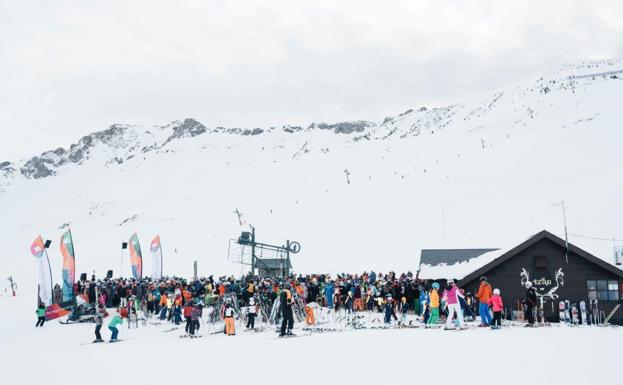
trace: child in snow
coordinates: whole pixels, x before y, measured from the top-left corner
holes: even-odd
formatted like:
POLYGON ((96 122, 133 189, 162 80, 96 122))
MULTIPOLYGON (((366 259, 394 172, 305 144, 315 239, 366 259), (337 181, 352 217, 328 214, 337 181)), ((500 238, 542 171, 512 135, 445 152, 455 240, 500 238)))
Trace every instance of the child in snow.
POLYGON ((429 300, 429 296, 424 288, 420 288, 419 294, 420 312, 419 316, 423 319, 424 319, 424 314, 428 305, 429 300))
POLYGON ((224 312, 225 329, 225 333, 229 336, 231 336, 235 335, 235 324, 234 317, 235 313, 233 307, 230 303, 226 303, 226 306, 224 312))
POLYGON ((254 297, 250 297, 249 300, 249 304, 247 312, 247 318, 248 316, 246 327, 248 329, 254 329, 254 325, 256 314, 257 316, 258 308, 259 307, 255 302, 255 301, 254 297))
MULTIPOLYGON (((193 323, 192 318, 193 306, 191 301, 187 302, 183 310, 183 314, 186 320, 185 331, 188 334, 192 334, 194 333, 190 333, 191 325, 193 323)), ((194 330, 194 325, 192 325, 192 326, 194 330)))
POLYGON ((401 299, 401 314, 402 312, 401 318, 401 322, 400 320, 401 325, 405 325, 407 320, 407 314, 409 310, 409 306, 407 300, 407 299, 404 295, 401 299))
POLYGON ((174 306, 173 313, 173 317, 175 325, 179 325, 181 322, 181 315, 182 313, 181 304, 177 304, 174 306))
POLYGON ((493 321, 491 327, 493 329, 501 329, 501 324, 503 304, 502 299, 500 295, 500 290, 496 288, 493 291, 493 295, 488 302, 488 306, 491 306, 493 309, 493 321))
POLYGON ((36 314, 38 318, 38 320, 36 324, 36 327, 41 327, 44 325, 45 321, 45 306, 42 304, 40 304, 36 310, 36 314))
POLYGON ((94 317, 95 323, 95 333, 96 339, 92 342, 96 343, 103 342, 100 331, 103 325, 104 309, 102 305, 99 305, 96 312, 94 317))
POLYGON ((119 310, 117 314, 113 317, 109 323, 108 327, 112 334, 111 333, 111 338, 109 342, 115 342, 119 339, 117 339, 119 330, 118 331, 117 325, 121 325, 123 323, 123 319, 119 313, 119 310))
POLYGON ((384 306, 384 321, 387 325, 391 324, 391 320, 392 316, 397 321, 397 317, 394 311, 392 295, 388 294, 387 299, 384 306))
POLYGON ((427 326, 434 325, 438 323, 439 317, 439 296, 438 291, 440 287, 439 282, 435 282, 432 284, 432 288, 429 294, 429 317, 427 321, 427 326))

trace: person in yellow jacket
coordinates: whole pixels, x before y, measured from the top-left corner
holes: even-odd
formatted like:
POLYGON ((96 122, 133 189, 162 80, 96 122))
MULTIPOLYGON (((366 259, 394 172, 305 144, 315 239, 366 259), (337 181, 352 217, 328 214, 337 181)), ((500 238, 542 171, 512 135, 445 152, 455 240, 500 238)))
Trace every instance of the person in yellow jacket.
POLYGON ((440 300, 439 296, 438 291, 440 287, 439 283, 435 282, 432 284, 432 288, 429 294, 429 300, 430 312, 427 324, 427 328, 428 326, 437 324, 439 317, 439 310, 440 300))

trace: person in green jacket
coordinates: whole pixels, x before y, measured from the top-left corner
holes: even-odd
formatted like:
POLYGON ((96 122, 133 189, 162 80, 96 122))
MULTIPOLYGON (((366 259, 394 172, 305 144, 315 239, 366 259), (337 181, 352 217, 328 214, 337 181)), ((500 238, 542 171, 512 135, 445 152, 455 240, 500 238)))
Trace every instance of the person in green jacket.
POLYGON ((38 320, 35 326, 37 327, 41 326, 41 328, 44 324, 45 320, 45 306, 42 304, 40 304, 36 310, 36 314, 38 318, 38 320))
POLYGON ((116 314, 111 320, 109 323, 108 327, 112 334, 109 342, 116 342, 119 330, 118 331, 117 325, 119 325, 123 323, 123 318, 119 315, 121 314, 116 314))

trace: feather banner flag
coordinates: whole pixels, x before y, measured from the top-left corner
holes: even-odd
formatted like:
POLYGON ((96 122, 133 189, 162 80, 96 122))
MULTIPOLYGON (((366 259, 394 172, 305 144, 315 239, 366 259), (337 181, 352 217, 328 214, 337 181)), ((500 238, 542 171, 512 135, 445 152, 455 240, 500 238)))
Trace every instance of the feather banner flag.
POLYGON ((130 256, 130 260, 132 269, 133 278, 138 280, 142 279, 142 264, 143 266, 142 255, 140 245, 138 237, 135 232, 131 237, 129 241, 130 256))
POLYGON ((152 254, 152 280, 157 281, 162 277, 162 267, 163 263, 162 258, 162 251, 160 237, 158 234, 152 241, 150 246, 150 250, 152 254))
POLYGON ((60 250, 63 257, 62 273, 63 287, 62 285, 63 302, 74 300, 74 294, 73 285, 75 281, 75 258, 73 242, 71 231, 69 230, 61 236, 60 243, 60 250))
POLYGON ((38 295, 41 302, 46 306, 50 306, 52 303, 52 282, 50 262, 46 251, 42 237, 39 235, 32 244, 30 248, 31 254, 37 259, 38 265, 38 279, 39 291, 38 295))

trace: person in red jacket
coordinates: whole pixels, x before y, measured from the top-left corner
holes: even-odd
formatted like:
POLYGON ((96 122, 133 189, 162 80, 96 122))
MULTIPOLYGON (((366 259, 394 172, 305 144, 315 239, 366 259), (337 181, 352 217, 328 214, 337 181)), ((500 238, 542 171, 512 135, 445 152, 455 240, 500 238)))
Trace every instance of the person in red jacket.
POLYGON ((193 309, 192 302, 188 301, 183 309, 183 314, 185 318, 186 322, 185 329, 186 334, 192 334, 194 333, 190 333, 191 329, 191 327, 194 329, 191 325, 192 321, 192 315, 193 309))
POLYGON ((503 303, 502 299, 500 295, 500 290, 496 288, 493 291, 493 296, 489 300, 488 305, 492 306, 493 312, 493 322, 491 326, 492 329, 500 329, 501 327, 502 312, 503 308, 503 303))
POLYGON ((491 324, 491 316, 489 311, 489 307, 488 303, 492 295, 492 289, 485 276, 482 276, 480 279, 481 283, 477 293, 476 292, 476 297, 479 301, 479 311, 483 327, 491 324))

